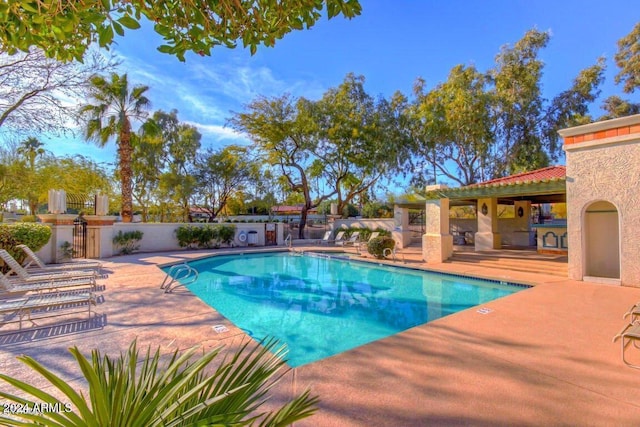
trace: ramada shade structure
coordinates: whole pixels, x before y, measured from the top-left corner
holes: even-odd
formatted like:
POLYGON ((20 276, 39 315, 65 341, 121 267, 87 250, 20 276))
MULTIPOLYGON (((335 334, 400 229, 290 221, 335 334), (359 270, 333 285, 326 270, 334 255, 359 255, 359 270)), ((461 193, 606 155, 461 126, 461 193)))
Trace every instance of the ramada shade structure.
MULTIPOLYGON (((497 198, 499 204, 512 204, 517 200, 528 200, 535 204, 540 203, 557 203, 566 201, 566 166, 552 166, 544 168, 466 186, 453 188, 440 188, 427 191, 424 198, 428 200, 443 198, 449 198, 451 206, 473 205, 480 198, 497 198)), ((407 201, 407 206, 415 203, 407 201)), ((398 205, 404 205, 401 201, 398 205)))

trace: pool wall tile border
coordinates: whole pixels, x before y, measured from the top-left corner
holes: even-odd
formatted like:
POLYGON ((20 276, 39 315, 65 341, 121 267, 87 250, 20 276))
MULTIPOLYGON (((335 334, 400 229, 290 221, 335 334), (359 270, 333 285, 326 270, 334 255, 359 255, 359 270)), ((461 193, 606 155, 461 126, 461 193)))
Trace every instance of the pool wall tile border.
POLYGON ((159 268, 169 267, 173 265, 215 257, 222 256, 267 253, 279 253, 286 252, 303 255, 309 255, 322 258, 328 258, 364 264, 373 264, 430 273, 446 276, 475 280, 481 280, 504 286, 512 286, 527 289, 535 286, 531 284, 515 282, 487 277, 477 276, 466 274, 446 272, 420 267, 394 264, 372 260, 356 259, 349 256, 333 255, 328 252, 321 253, 312 251, 298 251, 285 248, 253 249, 240 248, 237 250, 232 250, 221 253, 211 253, 184 260, 175 261, 158 265, 159 268))
POLYGON ((158 264, 157 267, 162 268, 185 263, 214 257, 230 255, 256 254, 261 253, 269 253, 292 252, 286 248, 253 249, 239 248, 236 250, 228 250, 224 252, 212 253, 199 255, 192 258, 185 259, 167 262, 166 263, 158 264))
POLYGON ((318 254, 311 251, 302 254, 312 255, 317 257, 334 258, 345 261, 362 263, 363 264, 374 264, 382 266, 387 266, 406 269, 416 271, 426 272, 445 276, 479 280, 485 281, 500 285, 520 287, 525 289, 533 287, 531 284, 521 283, 491 278, 481 277, 457 273, 444 272, 425 268, 415 267, 403 265, 399 265, 379 262, 374 260, 370 261, 366 260, 356 259, 346 256, 332 256, 326 253, 318 254))

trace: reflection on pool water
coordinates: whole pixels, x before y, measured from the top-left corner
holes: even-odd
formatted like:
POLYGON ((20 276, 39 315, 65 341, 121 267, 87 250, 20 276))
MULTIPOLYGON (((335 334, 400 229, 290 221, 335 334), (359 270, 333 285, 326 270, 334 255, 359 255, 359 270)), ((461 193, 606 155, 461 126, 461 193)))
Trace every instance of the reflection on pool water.
POLYGON ((272 336, 287 344, 289 351, 287 358, 290 366, 295 367, 328 357, 430 321, 524 289, 524 287, 447 275, 312 255, 293 255, 288 253, 254 254, 218 256, 190 262, 200 273, 199 279, 187 287, 197 296, 257 340, 272 336))

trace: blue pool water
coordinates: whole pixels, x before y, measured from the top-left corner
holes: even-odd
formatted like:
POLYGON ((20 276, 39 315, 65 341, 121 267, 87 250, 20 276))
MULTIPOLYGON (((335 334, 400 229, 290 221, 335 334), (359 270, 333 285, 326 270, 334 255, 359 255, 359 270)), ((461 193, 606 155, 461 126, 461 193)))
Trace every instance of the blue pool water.
POLYGON ((522 287, 460 277, 330 258, 325 256, 295 255, 288 253, 255 254, 219 256, 189 262, 200 272, 199 279, 187 287, 197 296, 257 340, 272 335, 288 345, 288 365, 295 367, 325 358, 459 311, 520 291, 522 287))

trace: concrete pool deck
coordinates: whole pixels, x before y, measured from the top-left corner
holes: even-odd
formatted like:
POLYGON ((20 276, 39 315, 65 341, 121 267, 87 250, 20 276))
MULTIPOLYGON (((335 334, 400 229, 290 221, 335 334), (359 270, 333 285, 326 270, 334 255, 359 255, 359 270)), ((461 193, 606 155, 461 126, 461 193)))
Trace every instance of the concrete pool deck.
MULTIPOLYGON (((640 371, 625 366, 620 359, 620 343, 612 343, 612 338, 626 324, 621 315, 640 298, 640 289, 572 281, 555 276, 445 263, 429 267, 433 269, 537 284, 533 288, 481 305, 491 310, 484 315, 472 308, 411 329, 396 335, 296 369, 288 374, 276 390, 275 400, 308 387, 321 398, 318 413, 295 426, 407 426, 440 425, 548 425, 640 426, 640 371)), ((130 255, 104 260, 108 277, 99 281, 107 286, 97 310, 101 315, 92 322, 29 333, 0 336, 0 371, 44 386, 43 382, 14 358, 27 353, 63 376, 72 384, 82 387, 74 362, 67 349, 75 344, 87 355, 94 347, 115 356, 125 351, 136 336, 140 347, 151 345, 167 353, 201 344, 207 349, 223 343, 229 348, 236 348, 247 337, 223 317, 185 290, 167 295, 158 288, 165 275, 156 265, 207 255, 216 251, 197 251, 130 255), (227 325, 228 332, 217 334, 214 325, 227 325)), ((416 251, 409 249, 404 252, 406 264, 415 267, 423 266, 416 251)), ((640 351, 629 348, 629 355, 640 357, 640 351)))

